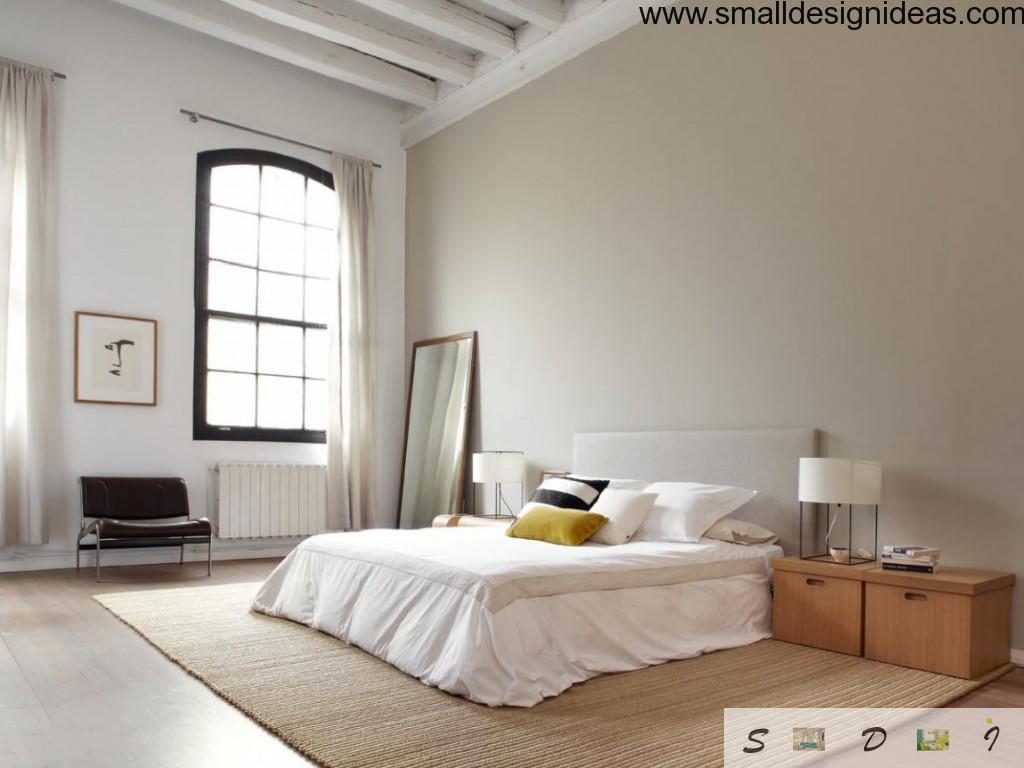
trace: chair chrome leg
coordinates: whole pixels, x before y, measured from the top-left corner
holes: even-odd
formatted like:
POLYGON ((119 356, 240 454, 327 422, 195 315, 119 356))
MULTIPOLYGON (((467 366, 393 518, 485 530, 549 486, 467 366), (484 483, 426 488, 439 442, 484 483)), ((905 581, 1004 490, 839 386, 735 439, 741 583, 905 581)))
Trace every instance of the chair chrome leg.
POLYGON ((96 533, 97 542, 99 538, 98 529, 98 521, 87 524, 83 520, 77 540, 76 547, 76 571, 80 570, 81 543, 84 538, 91 533, 96 533))
POLYGON ((212 576, 212 534, 208 541, 208 577, 212 576))
POLYGON ((183 542, 180 546, 179 566, 183 566, 184 558, 184 544, 183 542))
POLYGON ((98 584, 100 581, 101 555, 101 544, 100 539, 98 534, 96 540, 96 575, 95 579, 98 584))

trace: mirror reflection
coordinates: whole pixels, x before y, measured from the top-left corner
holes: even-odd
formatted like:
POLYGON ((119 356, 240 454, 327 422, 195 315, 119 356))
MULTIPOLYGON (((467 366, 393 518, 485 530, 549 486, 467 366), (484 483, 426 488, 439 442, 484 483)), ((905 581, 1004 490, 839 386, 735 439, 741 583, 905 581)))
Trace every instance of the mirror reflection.
POLYGON ((475 332, 419 342, 414 345, 408 405, 399 515, 399 528, 429 527, 435 516, 461 513, 475 342, 475 332))

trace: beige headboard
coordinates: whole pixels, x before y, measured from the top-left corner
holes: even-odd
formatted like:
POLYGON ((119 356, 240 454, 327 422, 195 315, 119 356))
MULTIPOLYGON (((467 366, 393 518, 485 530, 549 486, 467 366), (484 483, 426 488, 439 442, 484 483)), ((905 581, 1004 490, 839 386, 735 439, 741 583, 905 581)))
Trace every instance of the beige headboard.
MULTIPOLYGON (((788 554, 796 554, 799 546, 798 458, 818 456, 818 430, 807 428, 781 429, 717 430, 603 433, 582 433, 574 436, 573 471, 584 475, 637 479, 651 481, 688 481, 739 486, 759 491, 755 499, 731 516, 760 523, 779 535, 780 543, 788 554)), ((806 514, 805 524, 813 524, 812 515, 806 514)))

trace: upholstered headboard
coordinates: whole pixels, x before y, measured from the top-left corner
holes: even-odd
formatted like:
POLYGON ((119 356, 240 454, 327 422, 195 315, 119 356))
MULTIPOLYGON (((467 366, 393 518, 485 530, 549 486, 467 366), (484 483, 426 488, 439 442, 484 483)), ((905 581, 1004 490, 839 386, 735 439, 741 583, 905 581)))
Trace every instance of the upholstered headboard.
MULTIPOLYGON (((739 486, 759 491, 755 499, 731 516, 760 523, 779 535, 781 544, 788 555, 797 553, 799 545, 799 508, 797 497, 799 457, 817 457, 818 441, 816 429, 797 428, 790 429, 716 430, 649 432, 595 433, 576 434, 574 441, 573 471, 584 475, 637 479, 651 481, 688 481, 739 486)), ((812 514, 805 522, 811 523, 812 514)))

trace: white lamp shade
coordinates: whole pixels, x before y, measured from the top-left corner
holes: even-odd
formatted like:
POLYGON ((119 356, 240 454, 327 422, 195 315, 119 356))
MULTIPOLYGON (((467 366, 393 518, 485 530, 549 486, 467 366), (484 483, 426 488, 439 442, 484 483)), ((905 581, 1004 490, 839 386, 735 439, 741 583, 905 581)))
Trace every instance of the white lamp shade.
POLYGON ((799 481, 798 500, 804 502, 834 504, 876 505, 880 504, 882 465, 878 461, 826 458, 801 458, 799 462, 799 481))
POLYGON ((503 452, 483 452, 473 454, 472 461, 472 474, 474 483, 518 483, 523 481, 525 470, 525 459, 523 453, 503 452))

